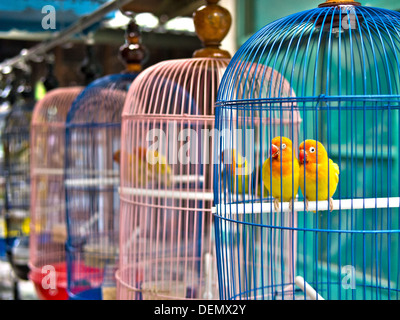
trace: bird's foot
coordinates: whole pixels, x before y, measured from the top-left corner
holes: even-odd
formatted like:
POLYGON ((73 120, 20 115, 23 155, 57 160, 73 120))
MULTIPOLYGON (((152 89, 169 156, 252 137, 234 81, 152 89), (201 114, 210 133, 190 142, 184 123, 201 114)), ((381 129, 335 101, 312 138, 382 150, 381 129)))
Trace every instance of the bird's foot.
POLYGON ((309 203, 307 199, 305 199, 305 211, 309 211, 308 210, 309 203))
POLYGON ((334 208, 333 203, 333 198, 329 198, 329 208, 331 213, 333 210, 333 206, 334 208))
POLYGON ((278 199, 274 199, 274 208, 275 212, 279 212, 279 200, 278 199))
POLYGON ((289 211, 292 212, 294 205, 294 200, 290 200, 289 203, 289 211))

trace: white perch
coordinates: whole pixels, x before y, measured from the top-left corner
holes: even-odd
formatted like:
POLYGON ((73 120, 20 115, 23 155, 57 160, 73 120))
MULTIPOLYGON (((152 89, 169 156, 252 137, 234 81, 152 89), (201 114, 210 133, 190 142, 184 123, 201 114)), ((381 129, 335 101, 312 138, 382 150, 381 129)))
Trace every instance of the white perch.
POLYGON ((66 179, 65 182, 65 186, 81 187, 100 186, 118 186, 119 184, 119 178, 105 178, 99 177, 101 178, 95 178, 75 179, 66 179))
POLYGON ((176 190, 151 189, 135 188, 128 188, 124 187, 119 189, 119 193, 123 195, 128 195, 145 196, 158 198, 181 199, 194 200, 213 201, 215 195, 211 192, 204 192, 199 188, 197 192, 192 191, 176 190))
POLYGON ((299 276, 298 275, 295 279, 295 283, 302 291, 306 293, 307 297, 313 300, 325 300, 324 298, 315 291, 315 289, 306 282, 303 277, 299 276))
POLYGON ((173 183, 183 183, 200 182, 204 182, 204 176, 192 175, 173 175, 171 179, 173 183))
POLYGON ((64 175, 64 169, 50 168, 34 168, 32 174, 33 175, 64 175))
MULTIPOLYGON (((119 185, 119 177, 114 176, 110 175, 117 173, 113 171, 104 171, 104 177, 101 176, 97 178, 68 179, 65 180, 65 186, 96 186, 115 185, 119 185), (109 177, 105 176, 110 173, 109 177)), ((123 188, 126 190, 125 194, 136 194, 152 196, 157 197, 159 196, 173 198, 182 198, 182 194, 181 190, 177 191, 156 190, 150 189, 145 189, 123 188), (181 194, 178 196, 175 194, 177 193, 181 194)), ((191 175, 187 175, 181 176, 177 175, 172 177, 173 183, 187 182, 204 182, 204 176, 191 175)), ((186 192, 188 199, 202 200, 198 193, 203 194, 199 188, 199 192, 186 192)), ((64 171, 57 172, 53 169, 47 169, 39 171, 42 174, 63 174, 64 171)), ((204 200, 213 200, 213 193, 210 191, 204 200)), ((86 171, 77 173, 81 174, 93 174, 97 172, 91 171, 86 171)), ((36 170, 36 175, 39 172, 36 170)))
MULTIPOLYGON (((396 208, 400 207, 400 197, 390 197, 388 198, 376 198, 354 199, 349 199, 333 200, 333 210, 363 209, 386 208, 396 208)), ((244 213, 248 214, 255 213, 267 213, 274 212, 274 204, 271 202, 262 202, 264 203, 256 202, 258 203, 220 204, 212 208, 212 212, 222 216, 236 214, 243 215, 244 213)), ((325 211, 329 210, 329 201, 308 201, 308 211, 317 211, 317 204, 318 206, 318 211, 325 211)), ((305 211, 305 205, 304 201, 294 201, 293 211, 305 211)), ((289 202, 279 203, 278 212, 292 212, 289 208, 289 202)))
MULTIPOLYGON (((70 174, 92 175, 107 176, 119 176, 119 171, 117 170, 98 170, 86 169, 82 170, 78 169, 71 169, 67 171, 70 174)), ((31 171, 33 175, 64 175, 65 171, 63 168, 35 168, 31 171)))

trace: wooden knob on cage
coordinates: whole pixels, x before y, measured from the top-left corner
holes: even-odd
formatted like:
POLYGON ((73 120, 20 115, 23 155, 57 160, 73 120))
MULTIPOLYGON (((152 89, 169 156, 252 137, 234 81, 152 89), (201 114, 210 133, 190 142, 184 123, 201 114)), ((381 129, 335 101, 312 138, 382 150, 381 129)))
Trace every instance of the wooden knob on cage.
MULTIPOLYGON (((338 14, 332 15, 325 16, 321 15, 320 15, 315 23, 316 27, 320 27, 324 26, 325 31, 329 31, 331 28, 338 28, 343 22, 344 21, 340 22, 340 16, 338 14)), ((358 2, 351 0, 327 0, 326 2, 319 5, 318 7, 322 8, 323 7, 329 7, 348 6, 360 6, 362 5, 358 2)), ((364 21, 363 15, 359 15, 357 19, 360 24, 364 21)))
POLYGON ((351 0, 328 0, 325 2, 320 4, 318 7, 328 7, 344 5, 361 6, 361 3, 351 0))
POLYGON ((230 28, 232 21, 229 11, 217 4, 220 0, 207 0, 207 4, 196 10, 193 15, 193 19, 196 32, 200 40, 202 41, 204 48, 197 50, 193 53, 193 57, 197 58, 200 57, 225 58, 229 59, 231 56, 229 52, 220 48, 221 42, 227 34, 230 28))
POLYGON ((143 64, 147 61, 148 57, 148 51, 146 47, 141 43, 141 35, 140 28, 136 23, 133 18, 129 23, 125 32, 125 43, 120 47, 119 52, 119 56, 121 60, 125 65, 126 71, 131 72, 139 72, 142 70, 143 64))

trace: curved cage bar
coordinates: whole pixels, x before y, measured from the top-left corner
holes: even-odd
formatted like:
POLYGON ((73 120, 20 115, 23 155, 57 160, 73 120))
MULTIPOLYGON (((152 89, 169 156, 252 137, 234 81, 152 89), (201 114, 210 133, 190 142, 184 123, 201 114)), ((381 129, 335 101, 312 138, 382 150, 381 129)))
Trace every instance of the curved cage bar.
POLYGON ((277 20, 258 31, 240 48, 232 59, 221 82, 216 105, 216 128, 227 132, 215 147, 219 162, 214 165, 214 191, 217 252, 220 295, 221 299, 399 299, 399 227, 400 185, 399 175, 400 67, 400 13, 383 9, 353 5, 330 5, 305 11, 277 20), (242 157, 230 163, 220 155, 238 151, 242 157), (283 146, 283 137, 291 139, 292 149, 283 146), (229 174, 235 170, 247 168, 238 174, 229 174))
POLYGON ((30 127, 32 114, 35 102, 32 97, 21 97, 12 107, 5 120, 5 124, 2 135, 2 139, 4 151, 5 196, 5 201, 4 205, 6 226, 6 253, 16 275, 19 279, 28 280, 29 240, 29 230, 30 216, 29 211, 30 203, 30 127))
POLYGON ((7 243, 6 238, 6 233, 5 210, 4 211, 5 205, 5 179, 4 156, 4 149, 2 143, 3 143, 2 136, 4 128, 6 123, 5 124, 6 117, 10 111, 10 102, 3 102, 4 107, 4 111, 0 113, 0 141, 1 145, 0 148, 1 152, 0 165, 0 261, 4 259, 6 260, 6 245, 7 243))
POLYGON ((133 82, 123 109, 122 122, 120 204, 121 202, 120 258, 117 279, 117 298, 124 300, 148 300, 217 299, 218 295, 215 253, 215 245, 213 237, 213 220, 211 209, 213 204, 212 183, 212 149, 214 138, 214 107, 218 86, 229 60, 213 58, 193 58, 161 62, 144 70, 133 82))
POLYGON ((79 87, 52 89, 40 100, 36 103, 33 113, 31 127, 31 137, 30 180, 31 185, 30 204, 30 214, 31 218, 30 231, 29 277, 34 284, 38 297, 44 300, 64 300, 68 298, 66 287, 67 276, 66 271, 65 244, 67 236, 65 210, 64 169, 65 129, 66 118, 71 105, 83 88, 79 87), (52 271, 55 275, 55 288, 45 281, 52 271))
POLYGON ((67 244, 66 248, 68 276, 68 283, 67 288, 70 299, 87 300, 115 299, 115 270, 118 259, 119 205, 118 191, 119 181, 119 165, 114 161, 115 153, 120 149, 121 129, 121 114, 127 92, 131 83, 138 73, 122 73, 104 77, 94 81, 82 91, 73 103, 68 113, 66 123, 65 162, 65 188, 67 231, 67 244))

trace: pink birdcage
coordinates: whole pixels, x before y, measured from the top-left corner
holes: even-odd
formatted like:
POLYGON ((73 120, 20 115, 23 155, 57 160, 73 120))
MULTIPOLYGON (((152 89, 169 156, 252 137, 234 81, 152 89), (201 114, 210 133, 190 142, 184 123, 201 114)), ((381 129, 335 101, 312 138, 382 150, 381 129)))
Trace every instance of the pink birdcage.
POLYGON ((213 169, 214 105, 219 84, 230 57, 229 53, 219 48, 219 43, 227 34, 231 21, 229 11, 213 3, 195 11, 194 18, 197 33, 206 47, 196 51, 191 59, 181 59, 161 62, 143 71, 133 82, 127 96, 122 115, 122 130, 121 151, 115 157, 120 163, 120 221, 119 268, 117 272, 117 299, 126 300, 142 299, 147 300, 172 299, 218 299, 218 293, 212 208, 213 204, 213 169), (200 27, 201 23, 212 29, 211 36, 200 27))
POLYGON ((71 87, 67 88, 60 88, 49 91, 35 106, 32 118, 31 129, 31 155, 30 162, 31 188, 30 207, 31 213, 29 271, 29 277, 34 284, 38 297, 47 300, 64 300, 68 298, 66 290, 67 279, 66 270, 65 243, 67 234, 65 216, 64 168, 65 130, 66 117, 72 103, 81 91, 83 87, 71 87), (50 279, 55 279, 55 283, 50 283, 50 279))

